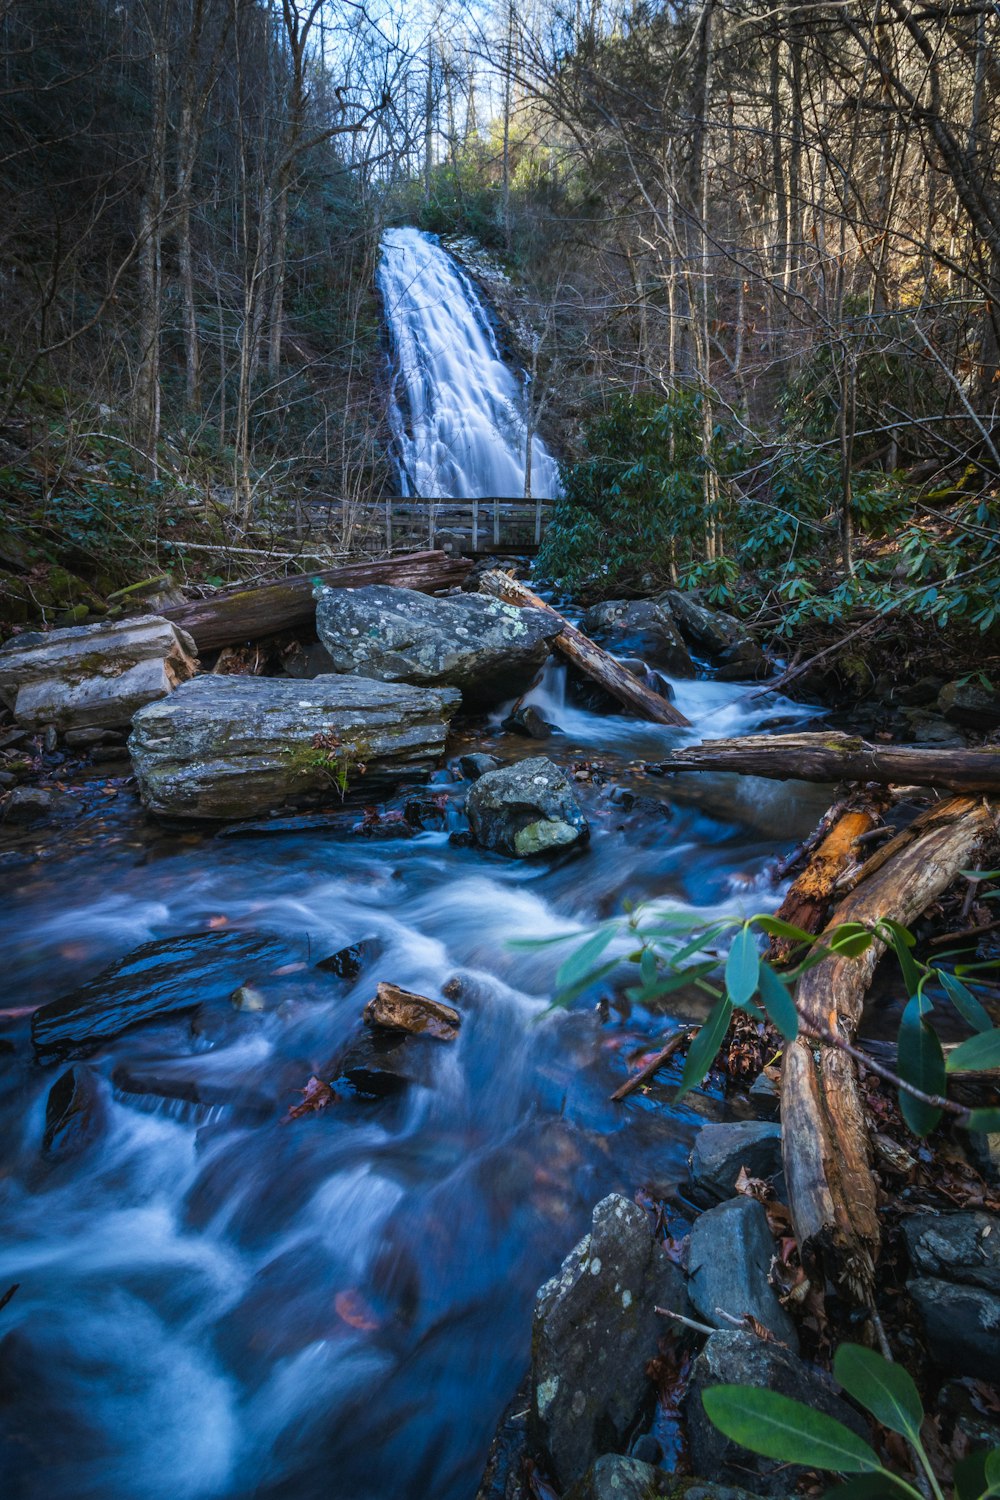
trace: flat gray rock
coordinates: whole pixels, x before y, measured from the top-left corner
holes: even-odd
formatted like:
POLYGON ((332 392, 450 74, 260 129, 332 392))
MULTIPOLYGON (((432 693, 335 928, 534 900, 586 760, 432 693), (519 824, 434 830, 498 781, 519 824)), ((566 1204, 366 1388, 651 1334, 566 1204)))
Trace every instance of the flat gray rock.
POLYGON ((128 746, 143 803, 154 813, 180 819, 242 819, 287 803, 334 801, 407 777, 426 775, 443 756, 448 722, 460 699, 454 689, 434 690, 339 676, 321 676, 304 683, 286 679, 212 675, 193 679, 166 698, 142 709, 136 716, 128 746))
POLYGON ((745 1167, 751 1177, 768 1179, 781 1171, 781 1129, 779 1124, 756 1121, 739 1121, 730 1123, 703 1125, 697 1134, 690 1158, 692 1183, 708 1197, 723 1200, 732 1196, 741 1169, 745 1167))
POLYGON ((794 1323, 781 1305, 767 1277, 775 1249, 763 1207, 756 1199, 742 1196, 727 1201, 701 1215, 691 1231, 688 1258, 688 1296, 706 1322, 721 1328, 728 1326, 722 1312, 738 1319, 750 1314, 795 1351, 799 1343, 794 1323))
POLYGON ((468 792, 466 808, 473 839, 482 847, 516 857, 526 857, 584 842, 589 838, 589 824, 576 798, 573 787, 563 772, 546 757, 535 757, 487 772, 479 777, 468 792))
POLYGON ((524 691, 549 653, 549 643, 561 630, 561 620, 544 610, 513 606, 484 595, 469 593, 440 598, 386 585, 320 590, 317 600, 317 631, 336 672, 389 682, 403 682, 427 687, 448 686, 459 689, 468 704, 487 704, 524 691))
POLYGON ((537 1294, 533 1328, 529 1445, 544 1457, 559 1488, 566 1488, 580 1478, 604 1452, 623 1445, 652 1394, 645 1365, 656 1353, 664 1324, 654 1310, 657 1304, 681 1311, 687 1306, 681 1273, 655 1241, 643 1210, 623 1197, 614 1194, 596 1205, 591 1231, 567 1257, 558 1273, 537 1294))

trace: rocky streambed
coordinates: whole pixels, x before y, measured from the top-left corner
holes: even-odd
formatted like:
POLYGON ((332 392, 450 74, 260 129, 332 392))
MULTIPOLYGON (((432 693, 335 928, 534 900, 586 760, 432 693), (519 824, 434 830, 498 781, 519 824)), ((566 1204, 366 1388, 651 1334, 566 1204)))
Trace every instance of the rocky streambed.
MULTIPOLYGON (((436 634, 424 604, 358 592, 340 605, 313 679, 200 674, 137 710, 126 765, 122 726, 10 725, 21 781, 7 796, 0 951, 9 979, 0 1024, 0 1098, 5 1144, 0 1291, 18 1285, 0 1313, 0 1463, 10 1495, 66 1497, 370 1497, 569 1496, 785 1494, 795 1478, 730 1450, 700 1414, 698 1391, 713 1380, 762 1380, 860 1421, 817 1372, 780 1273, 778 1126, 767 1088, 723 1096, 714 1082, 671 1107, 677 1063, 623 1104, 609 1098, 665 1031, 705 1013, 697 992, 678 994, 668 1014, 629 1000, 614 974, 561 1013, 548 1009, 563 948, 543 945, 640 900, 663 912, 746 913, 777 904, 776 863, 827 807, 828 790, 717 775, 677 784, 647 779, 641 766, 684 738, 801 721, 812 709, 750 693, 762 665, 747 642, 736 682, 731 630, 666 609, 607 611, 589 627, 672 695, 692 731, 640 722, 550 658, 548 622, 456 599, 436 634), (486 618, 495 683, 469 667, 474 615, 486 618), (736 1326, 748 1313, 780 1343, 736 1326), (656 1308, 718 1330, 700 1335, 656 1308)), ((918 1224, 902 1265, 934 1354, 948 1367, 941 1329, 997 1298, 984 1236, 994 1205, 986 1188, 974 1223, 918 1224)))

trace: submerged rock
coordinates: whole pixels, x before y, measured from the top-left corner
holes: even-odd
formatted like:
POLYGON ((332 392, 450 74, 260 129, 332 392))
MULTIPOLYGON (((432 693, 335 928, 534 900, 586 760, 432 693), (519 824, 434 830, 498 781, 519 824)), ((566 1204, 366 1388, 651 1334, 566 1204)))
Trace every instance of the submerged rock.
POLYGON ((523 692, 549 653, 549 643, 561 628, 561 622, 547 612, 532 608, 522 609, 483 595, 470 593, 438 598, 382 584, 355 589, 323 589, 317 600, 317 630, 337 672, 389 682, 459 688, 466 703, 485 704, 523 692))
POLYGON ((381 948, 380 942, 373 938, 367 938, 345 947, 318 962, 315 966, 318 970, 332 974, 345 981, 352 981, 357 978, 366 964, 376 957, 381 948))
POLYGON ((569 1254, 558 1273, 538 1291, 534 1313, 529 1441, 543 1455, 557 1485, 564 1488, 578 1480, 605 1451, 624 1445, 652 1394, 645 1366, 656 1353, 664 1325, 653 1309, 658 1305, 680 1311, 686 1304, 682 1275, 653 1237, 644 1212, 622 1196, 611 1195, 594 1208, 591 1232, 569 1254))
POLYGON ((104 1086, 98 1074, 88 1067, 77 1064, 68 1069, 52 1086, 47 1099, 42 1149, 45 1156, 51 1160, 62 1160, 76 1155, 87 1149, 103 1132, 107 1114, 104 1086))
POLYGON ((553 729, 534 705, 529 704, 517 709, 502 721, 501 727, 505 730, 538 740, 543 740, 551 737, 553 729))
POLYGON ((428 1087, 433 1085, 434 1069, 433 1050, 425 1039, 411 1037, 399 1031, 389 1032, 374 1029, 355 1038, 333 1071, 335 1075, 331 1081, 336 1092, 351 1094, 362 1100, 373 1101, 394 1097, 413 1085, 428 1087))
POLYGON ((656 600, 609 600, 590 608, 583 617, 581 627, 585 633, 614 654, 638 656, 675 676, 695 677, 695 666, 679 630, 670 607, 656 600))
POLYGON ((737 1384, 769 1389, 814 1408, 844 1423, 861 1437, 869 1438, 865 1423, 810 1366, 794 1354, 747 1332, 732 1330, 712 1333, 694 1364, 685 1403, 691 1463, 696 1472, 712 1475, 715 1482, 752 1484, 754 1492, 766 1496, 785 1496, 793 1493, 804 1470, 753 1454, 728 1439, 710 1422, 702 1403, 702 1391, 715 1384, 737 1384))
POLYGON ((457 1038, 461 1022, 461 1014, 451 1006, 385 982, 379 982, 374 999, 365 1006, 363 1018, 367 1025, 391 1032, 400 1032, 416 1036, 425 1036, 444 1041, 452 1041, 457 1038))
POLYGON ((106 968, 77 990, 36 1010, 31 1019, 32 1039, 39 1061, 78 1056, 142 1024, 180 1014, 203 1005, 222 1004, 231 1012, 230 997, 240 984, 272 972, 295 956, 282 944, 257 934, 238 932, 205 932, 149 942, 106 968))
POLYGON ((485 773, 471 786, 466 803, 470 827, 474 840, 483 847, 516 857, 525 857, 584 842, 589 838, 589 824, 565 775, 546 757, 535 757, 485 773))
POLYGON ((186 684, 162 702, 151 704, 137 713, 128 745, 143 802, 152 812, 176 818, 215 819, 244 818, 282 803, 335 798, 405 776, 426 775, 444 752, 447 722, 460 699, 450 688, 433 690, 338 676, 317 677, 305 685, 290 680, 235 676, 204 676, 186 684))

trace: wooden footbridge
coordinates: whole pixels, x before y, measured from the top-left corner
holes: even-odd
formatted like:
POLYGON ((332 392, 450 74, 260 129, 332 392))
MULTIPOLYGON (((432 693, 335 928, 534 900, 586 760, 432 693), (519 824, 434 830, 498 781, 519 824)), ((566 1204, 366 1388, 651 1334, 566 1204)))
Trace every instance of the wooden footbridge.
POLYGON ((553 499, 523 497, 386 497, 375 500, 311 499, 306 503, 308 533, 317 540, 338 539, 341 546, 380 548, 386 552, 419 545, 469 555, 532 555, 538 549, 555 508, 553 499))

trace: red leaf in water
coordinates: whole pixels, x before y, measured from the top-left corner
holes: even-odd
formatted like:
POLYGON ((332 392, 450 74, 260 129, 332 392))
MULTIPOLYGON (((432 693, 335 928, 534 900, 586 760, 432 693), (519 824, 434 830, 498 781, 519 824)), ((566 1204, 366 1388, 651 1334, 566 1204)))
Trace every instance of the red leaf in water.
POLYGON ((276 976, 283 976, 302 971, 307 968, 307 964, 302 961, 296 961, 278 967, 272 972, 276 976))
POLYGON ((281 1122, 288 1123, 309 1114, 320 1112, 328 1107, 337 1097, 329 1084, 313 1075, 301 1091, 303 1101, 291 1107, 281 1122))
POLYGON ((209 918, 206 925, 211 929, 219 928, 228 924, 228 917, 224 915, 216 915, 209 918))
POLYGON ((379 1321, 373 1310, 359 1291, 355 1289, 348 1289, 337 1294, 334 1300, 335 1310, 340 1318, 350 1327, 365 1331, 371 1331, 379 1327, 379 1321))

